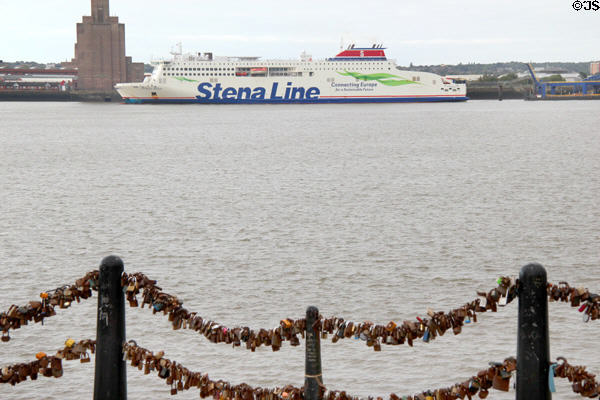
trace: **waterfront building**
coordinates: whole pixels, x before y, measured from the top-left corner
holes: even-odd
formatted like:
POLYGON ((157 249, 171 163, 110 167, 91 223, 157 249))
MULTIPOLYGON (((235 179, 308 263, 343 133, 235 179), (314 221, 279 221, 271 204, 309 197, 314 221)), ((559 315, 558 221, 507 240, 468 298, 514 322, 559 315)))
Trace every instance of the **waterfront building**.
POLYGON ((78 69, 77 89, 82 89, 98 91, 112 92, 115 84, 123 82, 141 82, 144 77, 144 63, 133 63, 131 57, 126 57, 125 46, 125 27, 123 23, 119 23, 118 17, 109 15, 109 0, 91 0, 91 16, 83 16, 82 22, 77 24, 77 41, 75 45, 75 57, 71 64, 78 69))

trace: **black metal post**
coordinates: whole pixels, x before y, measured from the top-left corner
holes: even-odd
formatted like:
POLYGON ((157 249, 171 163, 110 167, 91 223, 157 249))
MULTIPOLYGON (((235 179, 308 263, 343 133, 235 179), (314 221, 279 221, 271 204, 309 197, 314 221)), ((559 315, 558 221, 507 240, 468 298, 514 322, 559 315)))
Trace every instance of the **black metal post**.
POLYGON ((319 319, 319 311, 315 306, 309 306, 306 311, 306 348, 305 371, 305 400, 322 400, 321 385, 323 385, 320 346, 320 332, 314 329, 313 325, 319 319))
POLYGON ((94 400, 127 400, 126 379, 126 366, 123 357, 122 347, 125 340, 125 316, 124 295, 121 285, 121 278, 124 268, 122 260, 115 256, 108 256, 102 260, 99 272, 99 283, 97 322, 94 393, 94 400))
POLYGON ((547 277, 546 270, 540 264, 528 264, 521 269, 519 287, 519 301, 518 328, 516 400, 551 400, 548 378, 550 353, 549 348, 548 302, 547 291, 547 277))

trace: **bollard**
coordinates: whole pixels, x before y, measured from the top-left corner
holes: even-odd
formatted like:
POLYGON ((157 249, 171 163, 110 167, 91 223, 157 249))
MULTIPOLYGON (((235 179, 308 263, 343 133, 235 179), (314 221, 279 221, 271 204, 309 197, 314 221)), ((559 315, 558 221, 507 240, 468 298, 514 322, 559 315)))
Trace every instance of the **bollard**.
POLYGON ((124 295, 121 285, 121 276, 124 269, 122 260, 115 256, 108 256, 103 259, 100 266, 99 278, 96 349, 94 391, 94 400, 126 400, 127 396, 126 385, 126 366, 123 357, 122 347, 125 341, 125 316, 124 295))
POLYGON ((540 264, 528 264, 521 269, 519 281, 517 365, 516 400, 548 400, 552 398, 549 388, 548 375, 550 354, 549 349, 547 279, 546 271, 540 264))
POLYGON ((315 306, 309 306, 306 311, 306 347, 305 370, 304 400, 322 400, 321 386, 323 385, 320 346, 320 332, 314 329, 313 325, 319 318, 319 311, 315 306))

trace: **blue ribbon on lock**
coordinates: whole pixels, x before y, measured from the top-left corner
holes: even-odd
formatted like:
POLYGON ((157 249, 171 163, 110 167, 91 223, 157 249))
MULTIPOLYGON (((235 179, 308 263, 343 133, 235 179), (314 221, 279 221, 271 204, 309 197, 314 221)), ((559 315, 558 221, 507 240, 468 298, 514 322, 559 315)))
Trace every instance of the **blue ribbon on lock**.
POLYGON ((549 369, 548 376, 549 389, 551 393, 552 393, 556 392, 555 383, 554 384, 555 369, 558 365, 559 364, 555 363, 551 365, 549 369))

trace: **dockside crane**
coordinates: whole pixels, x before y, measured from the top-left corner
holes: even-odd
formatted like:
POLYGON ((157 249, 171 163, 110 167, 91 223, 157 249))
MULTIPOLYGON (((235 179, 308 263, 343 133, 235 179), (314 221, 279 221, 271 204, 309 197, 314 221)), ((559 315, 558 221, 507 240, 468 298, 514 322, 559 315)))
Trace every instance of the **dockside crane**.
POLYGON ((545 94, 545 86, 541 84, 539 80, 538 80, 532 65, 528 62, 527 67, 532 79, 534 87, 534 96, 539 96, 543 97, 545 94))

